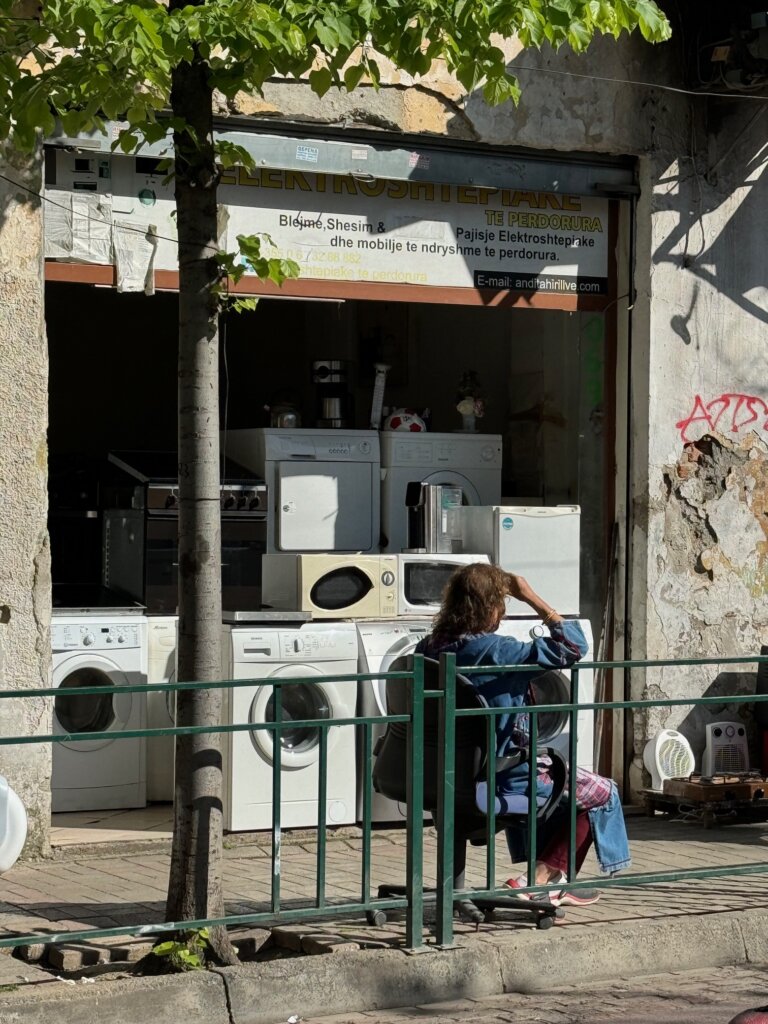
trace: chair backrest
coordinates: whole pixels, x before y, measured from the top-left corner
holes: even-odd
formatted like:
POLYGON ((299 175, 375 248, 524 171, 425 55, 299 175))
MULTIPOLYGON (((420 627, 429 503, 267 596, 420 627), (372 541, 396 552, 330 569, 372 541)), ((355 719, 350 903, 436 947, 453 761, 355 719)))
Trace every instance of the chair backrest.
MULTIPOLYGON (((486 721, 483 716, 456 718, 455 768, 456 810, 476 814, 475 797, 475 781, 485 764, 487 756, 486 721)), ((405 803, 407 782, 407 723, 390 723, 379 746, 373 769, 373 781, 375 790, 394 800, 405 803)), ((430 811, 437 806, 439 699, 427 698, 424 704, 424 809, 430 811)), ((390 714, 407 715, 409 681, 400 679, 386 681, 387 710, 390 714)), ((457 673, 456 700, 458 709, 488 706, 466 677, 457 673)), ((425 658, 425 689, 435 690, 439 688, 439 663, 425 658)), ((388 671, 411 671, 414 657, 409 655, 396 659, 388 671)))

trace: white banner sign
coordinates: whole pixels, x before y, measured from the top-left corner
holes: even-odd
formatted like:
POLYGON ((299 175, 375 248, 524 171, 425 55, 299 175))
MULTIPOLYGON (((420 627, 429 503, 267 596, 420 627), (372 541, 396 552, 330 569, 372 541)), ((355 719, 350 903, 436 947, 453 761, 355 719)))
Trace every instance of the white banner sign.
MULTIPOLYGON (((297 261, 303 279, 356 283, 374 283, 569 295, 606 295, 608 291, 608 201, 560 194, 406 181, 395 181, 262 168, 251 173, 241 169, 225 172, 218 196, 228 215, 225 244, 228 251, 237 251, 236 235, 266 232, 276 245, 264 253, 297 261)), ((79 159, 80 167, 92 161, 95 172, 74 171, 71 154, 59 154, 56 188, 111 193, 113 209, 123 225, 133 220, 138 227, 153 225, 159 237, 154 269, 177 270, 173 186, 162 184, 162 174, 152 174, 152 161, 138 159, 134 174, 125 174, 126 158, 113 159, 111 178, 105 174, 104 161, 79 159)))

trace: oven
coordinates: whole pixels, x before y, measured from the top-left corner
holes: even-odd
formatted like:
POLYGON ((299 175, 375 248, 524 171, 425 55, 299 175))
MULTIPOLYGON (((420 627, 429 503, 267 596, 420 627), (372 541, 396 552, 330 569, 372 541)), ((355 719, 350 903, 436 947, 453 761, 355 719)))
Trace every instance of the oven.
MULTIPOLYGON (((170 482, 166 477, 172 468, 168 464, 164 478, 147 479, 131 489, 130 502, 122 495, 121 507, 108 509, 104 512, 103 582, 111 588, 126 594, 145 605, 148 614, 176 615, 178 608, 178 486, 175 479, 170 482)), ((222 582, 222 608, 231 611, 260 610, 262 599, 261 572, 262 557, 266 549, 267 493, 263 483, 243 478, 249 474, 229 464, 227 477, 237 477, 237 482, 223 482, 220 489, 222 582)), ((135 462, 138 456, 160 453, 131 453, 135 462)), ((127 466, 124 453, 120 461, 127 466)))

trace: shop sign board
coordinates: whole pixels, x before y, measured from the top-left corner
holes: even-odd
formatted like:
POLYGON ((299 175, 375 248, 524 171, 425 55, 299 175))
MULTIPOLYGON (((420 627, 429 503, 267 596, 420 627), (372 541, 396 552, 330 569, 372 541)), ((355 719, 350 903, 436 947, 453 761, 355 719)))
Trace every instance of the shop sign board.
POLYGON ((225 177, 221 193, 230 213, 230 233, 268 232, 281 255, 298 261, 303 276, 318 279, 506 291, 604 295, 608 292, 608 202, 602 199, 508 189, 492 189, 411 181, 363 180, 353 177, 264 169, 250 174, 241 169, 225 177))
MULTIPOLYGON (((267 233, 275 246, 264 253, 297 261, 302 280, 342 285, 356 293, 359 286, 382 285, 463 290, 473 293, 511 293, 604 297, 609 293, 609 201, 577 195, 411 181, 399 181, 266 168, 248 172, 241 168, 224 172, 219 194, 222 205, 222 245, 235 252, 237 234, 267 233)), ((138 161, 132 174, 125 174, 125 158, 114 158, 111 180, 100 161, 94 160, 93 188, 89 191, 69 167, 70 154, 59 153, 56 190, 76 192, 74 230, 64 231, 65 240, 72 236, 73 258, 82 260, 90 242, 77 239, 77 223, 83 224, 83 204, 92 204, 99 220, 114 220, 123 255, 133 233, 139 242, 142 233, 128 230, 129 225, 152 227, 157 237, 151 269, 177 271, 173 191, 160 174, 146 173, 146 162, 138 161)), ((46 254, 63 259, 60 223, 57 242, 46 254)), ((103 232, 93 262, 103 262, 103 232)))

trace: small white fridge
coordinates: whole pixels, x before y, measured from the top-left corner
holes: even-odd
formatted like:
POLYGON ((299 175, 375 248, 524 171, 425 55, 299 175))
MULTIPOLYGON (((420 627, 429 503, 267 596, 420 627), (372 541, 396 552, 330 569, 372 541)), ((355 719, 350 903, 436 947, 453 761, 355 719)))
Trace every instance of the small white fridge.
MULTIPOLYGON (((580 611, 580 506, 466 506, 454 511, 458 519, 463 551, 487 554, 493 563, 510 572, 523 576, 539 596, 562 615, 578 615, 580 611)), ((510 597, 507 601, 507 616, 531 616, 531 607, 510 597)))

